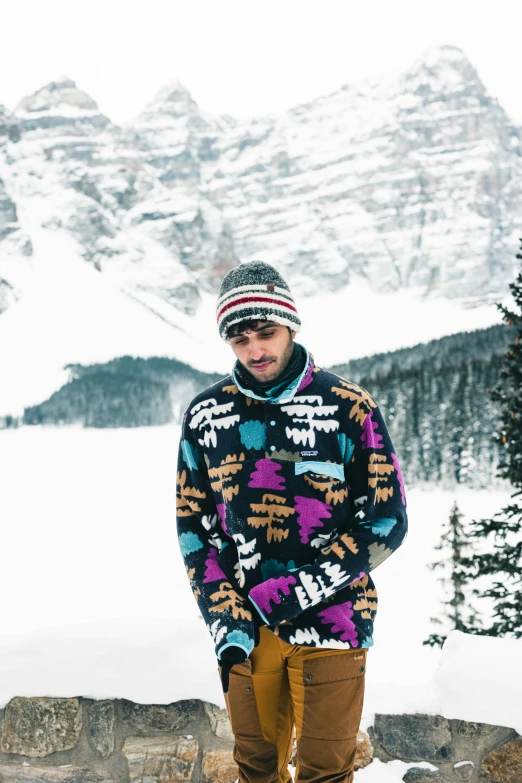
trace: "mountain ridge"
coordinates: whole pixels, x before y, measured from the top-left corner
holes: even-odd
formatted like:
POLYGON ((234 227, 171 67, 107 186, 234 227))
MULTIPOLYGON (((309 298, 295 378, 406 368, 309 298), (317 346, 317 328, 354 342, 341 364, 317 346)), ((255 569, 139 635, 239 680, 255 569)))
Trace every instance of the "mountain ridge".
MULTIPOLYGON (((18 113, 0 109, 0 343, 18 339, 5 334, 8 312, 21 304, 42 260, 35 244, 53 235, 74 268, 78 257, 125 296, 170 324, 187 323, 198 344, 206 344, 211 308, 208 297, 214 297, 223 275, 240 261, 262 259, 279 267, 308 316, 326 318, 331 334, 344 334, 348 317, 382 325, 387 348, 390 331, 405 345, 406 329, 397 324, 397 311, 406 306, 410 313, 410 331, 439 337, 442 329, 456 331, 495 321, 494 303, 507 293, 508 282, 515 276, 518 238, 522 233, 522 133, 483 86, 473 66, 458 47, 431 47, 396 79, 385 84, 346 86, 276 117, 265 116, 242 122, 202 111, 182 83, 170 80, 155 94, 137 119, 124 127, 114 125, 69 76, 61 76, 20 101, 18 113), (418 323, 427 318, 431 333, 418 323)), ((359 352, 376 347, 368 328, 359 334, 359 352)), ((74 276, 63 275, 52 280, 57 287, 67 278, 78 296, 74 276)), ((34 317, 42 318, 47 303, 35 301, 34 317)), ((348 349, 341 341, 335 361, 347 359, 348 349)), ((186 350, 177 343, 178 359, 186 350)), ((111 336, 107 344, 122 344, 111 336)))
MULTIPOLYGON (((448 44, 435 44, 426 48, 399 77, 384 81, 375 77, 362 77, 352 82, 345 82, 334 90, 319 95, 314 99, 293 104, 285 111, 254 114, 248 118, 240 119, 230 115, 214 114, 216 118, 226 116, 237 124, 248 123, 257 119, 277 118, 302 108, 308 108, 316 102, 336 95, 340 92, 355 91, 364 95, 369 91, 373 92, 378 89, 389 90, 390 84, 399 83, 422 71, 431 72, 435 66, 462 64, 463 68, 474 75, 482 91, 486 91, 476 69, 460 47, 448 44)), ((165 80, 151 96, 141 111, 133 117, 116 124, 108 117, 113 126, 122 127, 128 125, 148 107, 169 97, 169 93, 177 93, 181 96, 185 96, 189 105, 202 111, 207 111, 201 108, 189 89, 176 76, 165 80)), ((97 106, 96 102, 89 94, 79 90, 75 80, 64 74, 60 74, 57 78, 46 83, 32 93, 22 97, 10 112, 15 114, 22 103, 47 90, 55 90, 61 86, 77 90, 97 106)))

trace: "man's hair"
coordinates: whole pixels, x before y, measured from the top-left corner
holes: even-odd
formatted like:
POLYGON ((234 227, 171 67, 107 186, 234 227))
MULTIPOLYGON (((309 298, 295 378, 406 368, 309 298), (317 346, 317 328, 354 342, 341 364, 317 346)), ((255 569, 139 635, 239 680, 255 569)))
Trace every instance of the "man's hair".
POLYGON ((252 330, 261 319, 257 318, 255 319, 245 319, 239 322, 232 324, 227 330, 227 339, 229 339, 235 334, 243 331, 249 328, 252 330))
MULTIPOLYGON (((247 329, 255 329, 256 324, 263 323, 270 321, 270 319, 264 318, 256 318, 252 319, 245 319, 237 323, 231 325, 227 330, 226 335, 228 341, 234 336, 247 329)), ((291 334, 291 329, 288 325, 286 327, 291 334)), ((274 321, 274 325, 280 325, 275 322, 274 321)))

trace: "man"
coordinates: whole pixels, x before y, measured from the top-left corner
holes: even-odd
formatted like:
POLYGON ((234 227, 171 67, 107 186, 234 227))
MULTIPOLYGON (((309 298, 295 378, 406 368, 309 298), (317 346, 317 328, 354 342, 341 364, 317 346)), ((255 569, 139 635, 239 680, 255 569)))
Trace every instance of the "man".
POLYGON ((370 573, 402 544, 407 532, 406 499, 399 463, 378 406, 365 389, 317 366, 306 348, 293 340, 301 324, 289 287, 280 274, 267 263, 251 262, 232 269, 223 279, 217 305, 218 330, 237 356, 232 373, 195 397, 184 414, 178 459, 177 492, 178 536, 190 583, 215 645, 227 707, 235 740, 234 753, 241 783, 290 783, 288 764, 295 729, 297 744, 296 782, 352 782, 357 735, 363 703, 367 651, 371 644, 378 597, 370 573))

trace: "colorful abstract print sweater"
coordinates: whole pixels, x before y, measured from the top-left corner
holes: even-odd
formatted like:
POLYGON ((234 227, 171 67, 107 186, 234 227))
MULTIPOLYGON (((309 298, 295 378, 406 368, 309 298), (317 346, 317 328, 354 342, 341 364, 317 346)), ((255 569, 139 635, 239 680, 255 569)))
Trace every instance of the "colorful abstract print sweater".
POLYGON ((195 397, 184 416, 178 458, 177 489, 177 524, 179 543, 193 593, 212 636, 218 658, 226 647, 236 644, 248 653, 254 648, 255 624, 265 624, 289 644, 338 649, 370 647, 378 596, 370 573, 399 547, 407 534, 406 498, 399 462, 378 406, 366 389, 313 365, 311 356, 309 367, 293 397, 279 404, 252 398, 238 388, 230 375, 195 397))

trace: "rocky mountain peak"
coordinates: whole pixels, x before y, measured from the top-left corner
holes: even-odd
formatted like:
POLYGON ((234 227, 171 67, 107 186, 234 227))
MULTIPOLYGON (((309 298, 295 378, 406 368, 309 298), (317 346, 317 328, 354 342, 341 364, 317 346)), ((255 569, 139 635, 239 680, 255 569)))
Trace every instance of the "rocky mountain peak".
POLYGON ((51 81, 32 94, 22 99, 15 109, 15 113, 22 112, 26 113, 39 112, 59 112, 63 109, 75 109, 81 111, 97 112, 98 108, 96 103, 87 93, 77 88, 75 81, 63 76, 55 80, 51 81))
POLYGON ((96 102, 85 92, 79 89, 74 81, 65 76, 60 77, 48 83, 30 95, 26 96, 19 102, 14 111, 14 115, 20 126, 22 136, 27 133, 44 133, 50 136, 76 136, 80 137, 96 135, 110 125, 109 119, 100 112, 96 102))
POLYGON ((484 95, 486 90, 476 70, 466 56, 461 48, 451 45, 438 45, 429 47, 417 58, 403 76, 401 80, 403 84, 407 82, 411 90, 411 82, 417 82, 417 92, 424 92, 429 91, 433 92, 450 91, 464 86, 467 92, 484 95))
POLYGON ((449 45, 433 45, 424 50, 416 62, 422 62, 428 67, 435 67, 444 64, 450 64, 457 68, 462 64, 469 64, 469 61, 464 52, 460 47, 449 45))
POLYGON ((172 80, 163 85, 153 98, 146 106, 143 114, 166 114, 176 118, 199 113, 199 109, 198 105, 190 93, 179 80, 172 80))

